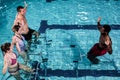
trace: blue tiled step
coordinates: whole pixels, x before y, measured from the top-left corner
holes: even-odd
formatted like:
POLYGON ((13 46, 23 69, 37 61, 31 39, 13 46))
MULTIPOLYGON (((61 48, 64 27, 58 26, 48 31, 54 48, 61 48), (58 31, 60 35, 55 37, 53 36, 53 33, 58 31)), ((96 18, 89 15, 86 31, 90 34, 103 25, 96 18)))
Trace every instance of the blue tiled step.
MULTIPOLYGON (((45 33, 46 29, 63 29, 67 30, 76 29, 86 29, 93 30, 97 30, 97 25, 62 25, 58 24, 48 25, 46 20, 42 20, 40 24, 39 32, 41 33, 45 33)), ((114 25, 110 25, 113 30, 120 30, 120 25, 112 24, 114 25)))
MULTIPOLYGON (((104 76, 118 77, 120 77, 120 72, 119 74, 117 70, 93 70, 87 69, 77 70, 78 74, 77 76, 76 75, 76 70, 58 70, 60 69, 55 70, 47 69, 47 76, 56 76, 60 77, 58 76, 68 77, 78 77, 89 76, 97 77, 104 76)), ((40 76, 44 76, 45 72, 44 69, 43 71, 39 71, 40 76)))

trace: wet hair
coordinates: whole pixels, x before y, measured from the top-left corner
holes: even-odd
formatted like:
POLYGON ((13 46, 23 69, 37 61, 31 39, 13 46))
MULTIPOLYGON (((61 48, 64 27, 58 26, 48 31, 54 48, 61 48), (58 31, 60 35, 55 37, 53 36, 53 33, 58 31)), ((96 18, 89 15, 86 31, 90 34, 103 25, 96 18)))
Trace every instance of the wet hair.
POLYGON ((109 33, 111 31, 111 27, 108 25, 106 23, 103 27, 105 32, 109 33))
POLYGON ((25 8, 22 6, 18 6, 17 8, 17 12, 21 12, 21 10, 19 10, 25 8))
POLYGON ((1 45, 1 49, 3 53, 4 51, 6 54, 7 50, 10 50, 11 43, 3 43, 5 44, 1 45))
POLYGON ((19 22, 18 25, 14 25, 12 29, 14 33, 16 31, 17 31, 17 33, 20 27, 19 22))

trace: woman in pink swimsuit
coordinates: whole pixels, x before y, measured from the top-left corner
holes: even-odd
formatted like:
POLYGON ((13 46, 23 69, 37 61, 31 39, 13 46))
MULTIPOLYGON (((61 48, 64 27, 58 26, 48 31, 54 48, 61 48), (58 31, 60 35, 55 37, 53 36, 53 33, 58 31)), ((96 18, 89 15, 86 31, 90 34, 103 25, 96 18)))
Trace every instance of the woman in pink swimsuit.
POLYGON ((19 70, 21 69, 26 71, 29 72, 33 72, 33 70, 27 66, 19 63, 17 61, 17 55, 16 57, 15 53, 12 52, 11 43, 6 43, 2 45, 1 48, 2 51, 4 56, 4 64, 2 72, 4 75, 8 69, 8 71, 9 73, 17 79, 15 80, 21 80, 22 78, 20 76, 19 70))

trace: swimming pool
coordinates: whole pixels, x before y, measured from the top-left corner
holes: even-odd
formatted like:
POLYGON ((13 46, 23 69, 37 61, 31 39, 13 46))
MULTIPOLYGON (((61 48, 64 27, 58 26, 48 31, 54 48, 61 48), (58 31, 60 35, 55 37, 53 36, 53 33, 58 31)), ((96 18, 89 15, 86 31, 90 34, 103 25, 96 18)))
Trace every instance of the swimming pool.
MULTIPOLYGON (((88 60, 86 59, 85 55, 88 51, 93 45, 94 43, 98 42, 99 34, 100 33, 96 30, 82 29, 73 29, 69 30, 59 29, 46 29, 45 33, 42 35, 47 37, 45 38, 39 38, 39 42, 40 40, 41 42, 40 46, 39 44, 35 45, 33 43, 32 48, 33 52, 29 54, 35 53, 33 54, 41 53, 42 51, 42 56, 31 55, 31 59, 36 60, 40 59, 39 60, 39 62, 42 62, 42 57, 48 59, 48 61, 46 62, 41 64, 41 67, 44 67, 44 64, 47 66, 47 71, 48 72, 44 71, 40 74, 44 76, 40 76, 40 78, 44 78, 47 80, 110 80, 108 79, 115 80, 120 80, 119 75, 115 74, 113 76, 113 73, 117 73, 115 71, 116 67, 118 70, 120 66, 119 48, 120 42, 119 44, 120 37, 120 33, 119 35, 120 30, 115 30, 113 29, 110 33, 113 43, 113 54, 111 55, 106 54, 104 57, 99 58, 103 61, 98 65, 90 65, 88 60), (75 47, 73 46, 71 45, 75 45, 75 47), (113 59, 114 61, 111 60, 113 59)), ((28 21, 29 27, 34 28, 32 29, 38 30, 40 25, 41 20, 47 20, 49 26, 50 25, 54 24, 63 25, 96 25, 97 18, 100 16, 102 17, 101 25, 107 23, 111 25, 120 25, 120 19, 119 21, 120 16, 119 11, 120 13, 120 1, 108 0, 57 0, 53 1, 47 4, 45 0, 27 0, 28 6, 26 17, 28 21)), ((12 34, 11 27, 13 23, 16 13, 16 7, 19 5, 24 5, 22 4, 24 3, 19 0, 18 1, 12 0, 9 2, 1 0, 0 11, 0 36, 2 37, 0 40, 0 44, 5 43, 3 42, 11 41, 12 34)), ((3 65, 3 57, 1 54, 0 59, 1 59, 0 64, 3 65)), ((0 66, 0 70, 2 70, 2 66, 0 66)), ((13 79, 14 78, 10 78, 9 80, 13 79)))

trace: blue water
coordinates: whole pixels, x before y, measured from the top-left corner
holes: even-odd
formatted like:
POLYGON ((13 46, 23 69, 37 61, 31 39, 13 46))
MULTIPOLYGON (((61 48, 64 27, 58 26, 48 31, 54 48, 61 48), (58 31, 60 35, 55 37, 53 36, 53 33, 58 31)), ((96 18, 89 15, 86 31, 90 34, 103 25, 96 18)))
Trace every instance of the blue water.
MULTIPOLYGON (((119 80, 120 78, 116 76, 105 76, 106 72, 105 74, 101 73, 96 73, 98 72, 94 70, 101 70, 99 71, 106 70, 117 70, 115 69, 120 70, 120 64, 119 49, 120 42, 119 44, 120 36, 120 30, 112 30, 110 33, 111 38, 113 42, 113 54, 111 55, 107 54, 104 56, 99 58, 101 61, 101 63, 97 65, 90 65, 90 64, 86 57, 86 54, 89 50, 99 39, 99 31, 95 30, 84 30, 82 29, 76 30, 53 29, 47 29, 45 34, 40 35, 47 38, 39 38, 39 41, 41 41, 41 44, 37 44, 37 45, 32 44, 32 51, 28 54, 34 54, 41 53, 43 54, 35 55, 30 55, 31 60, 39 60, 39 62, 43 62, 42 61, 42 57, 44 58, 48 58, 48 59, 47 63, 42 63, 41 64, 41 66, 44 70, 44 64, 48 67, 47 68, 53 70, 51 71, 56 71, 57 69, 62 70, 62 71, 67 74, 59 73, 55 74, 57 75, 45 76, 40 76, 40 78, 44 78, 47 80, 111 80, 119 80), (77 67, 78 70, 92 70, 87 72, 91 75, 83 73, 83 76, 80 76, 81 73, 78 73, 74 71, 77 67), (69 70, 74 74, 68 75, 67 71, 69 70), (70 45, 76 45, 76 47, 71 49, 70 45), (76 59, 79 63, 75 63, 76 59), (45 44, 50 43, 50 46, 45 44), (50 42, 46 42, 50 40, 53 40, 50 42), (61 76, 59 75, 64 74, 61 76)), ((38 30, 40 25, 41 20, 47 20, 49 25, 55 24, 64 25, 66 24, 71 25, 96 25, 97 19, 100 15, 102 17, 101 24, 106 24, 106 23, 111 25, 113 24, 120 25, 120 5, 120 1, 108 0, 57 0, 53 1, 50 3, 46 3, 45 0, 27 0, 28 6, 26 17, 27 18, 29 27, 34 28, 32 29, 38 30)), ((16 7, 19 5, 23 5, 23 2, 20 0, 17 1, 13 0, 10 1, 2 0, 0 2, 0 37, 2 37, 0 40, 0 44, 2 44, 5 42, 11 41, 11 40, 13 33, 11 30, 11 27, 13 23, 16 13, 16 7)), ((1 53, 0 56, 0 60, 1 58, 0 65, 0 70, 2 70, 3 64, 3 57, 1 53)), ((50 75, 51 72, 47 71, 49 72, 45 75, 50 75)), ((13 80, 12 76, 9 80, 13 80)), ((6 76, 9 75, 8 72, 6 76)), ((20 62, 21 58, 19 58, 20 62)))

